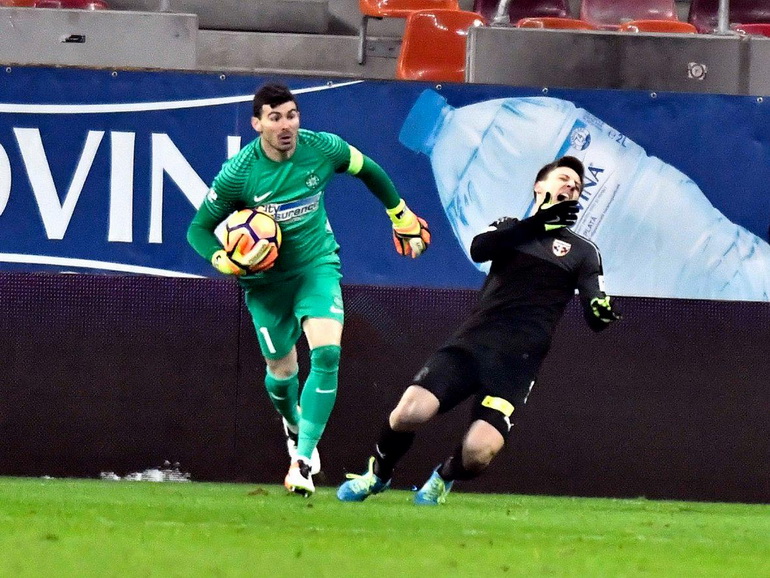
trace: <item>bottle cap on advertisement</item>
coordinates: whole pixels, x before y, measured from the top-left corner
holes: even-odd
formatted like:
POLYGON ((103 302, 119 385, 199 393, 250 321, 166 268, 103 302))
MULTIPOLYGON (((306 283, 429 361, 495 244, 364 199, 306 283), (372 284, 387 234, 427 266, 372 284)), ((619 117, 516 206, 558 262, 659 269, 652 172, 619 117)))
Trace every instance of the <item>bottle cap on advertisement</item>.
POLYGON ((446 99, 433 90, 427 89, 420 94, 405 120, 399 135, 399 141, 405 146, 413 151, 428 154, 432 151, 436 136, 444 118, 451 108, 447 103, 446 99))

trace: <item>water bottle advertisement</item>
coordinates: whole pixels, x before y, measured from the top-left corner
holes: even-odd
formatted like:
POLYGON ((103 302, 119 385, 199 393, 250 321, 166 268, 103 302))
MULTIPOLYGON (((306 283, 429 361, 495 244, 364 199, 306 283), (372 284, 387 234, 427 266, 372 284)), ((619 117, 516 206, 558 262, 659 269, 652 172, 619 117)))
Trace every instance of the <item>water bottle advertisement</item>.
POLYGON ((579 219, 573 229, 598 245, 602 252, 607 292, 616 295, 756 301, 770 301, 770 192, 770 103, 756 97, 599 90, 570 90, 388 81, 361 81, 203 73, 8 67, 0 84, 0 270, 50 271, 177 276, 215 276, 219 274, 186 244, 186 228, 224 161, 257 136, 250 124, 253 90, 267 79, 284 82, 296 93, 303 128, 335 133, 383 166, 412 210, 428 221, 434 239, 429 251, 417 260, 400 258, 393 249, 389 220, 378 200, 354 177, 340 174, 325 188, 324 197, 332 227, 341 246, 344 280, 348 284, 468 289, 481 286, 486 271, 468 258, 471 238, 501 216, 525 218, 533 212, 533 181, 540 167, 565 154, 579 157, 587 167, 579 219))

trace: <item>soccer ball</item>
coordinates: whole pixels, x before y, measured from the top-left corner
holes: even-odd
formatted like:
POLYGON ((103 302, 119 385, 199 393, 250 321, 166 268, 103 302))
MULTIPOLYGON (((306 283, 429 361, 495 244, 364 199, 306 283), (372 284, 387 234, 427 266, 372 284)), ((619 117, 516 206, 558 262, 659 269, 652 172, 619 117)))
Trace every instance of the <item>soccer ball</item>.
POLYGON ((234 213, 226 220, 223 235, 223 244, 229 258, 245 271, 254 272, 263 271, 271 267, 277 259, 282 240, 282 235, 280 227, 273 217, 262 209, 244 209, 234 213), (265 239, 270 243, 269 252, 263 260, 250 268, 240 262, 239 258, 248 253, 259 241, 265 239))

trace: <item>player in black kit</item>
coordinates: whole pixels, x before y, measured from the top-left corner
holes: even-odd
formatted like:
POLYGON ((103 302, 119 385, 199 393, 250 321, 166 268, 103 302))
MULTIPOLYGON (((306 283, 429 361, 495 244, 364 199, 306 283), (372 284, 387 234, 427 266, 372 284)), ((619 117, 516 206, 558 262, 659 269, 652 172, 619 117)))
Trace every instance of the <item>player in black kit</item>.
POLYGON ((438 466, 415 496, 415 504, 433 505, 443 503, 454 481, 471 479, 479 475, 502 448, 512 424, 511 417, 514 411, 525 403, 551 343, 552 336, 567 304, 578 290, 585 317, 591 329, 600 331, 619 318, 603 289, 601 257, 597 247, 568 228, 577 221, 578 199, 583 186, 584 167, 577 158, 566 156, 544 166, 537 174, 534 187, 536 211, 531 217, 521 220, 504 217, 473 238, 470 257, 477 262, 491 261, 491 270, 481 290, 479 302, 459 329, 427 362, 417 374, 384 425, 367 470, 363 475, 347 475, 350 479, 339 487, 337 497, 344 501, 361 501, 388 488, 395 465, 411 446, 417 428, 438 414, 446 412, 471 396, 475 397, 470 426, 452 456, 438 466))

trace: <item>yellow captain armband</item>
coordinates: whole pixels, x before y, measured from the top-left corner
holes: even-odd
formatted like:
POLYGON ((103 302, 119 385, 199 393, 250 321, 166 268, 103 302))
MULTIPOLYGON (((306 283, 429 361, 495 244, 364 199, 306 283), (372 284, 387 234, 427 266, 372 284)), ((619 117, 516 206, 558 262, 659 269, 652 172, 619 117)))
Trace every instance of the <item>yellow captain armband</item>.
POLYGON ((514 411, 514 406, 506 400, 499 397, 487 396, 482 400, 481 405, 498 411, 507 417, 510 417, 514 411))
POLYGON ((357 149, 353 145, 348 145, 350 150, 350 159, 348 168, 346 172, 351 175, 355 175, 359 173, 363 167, 364 161, 364 155, 357 149))

